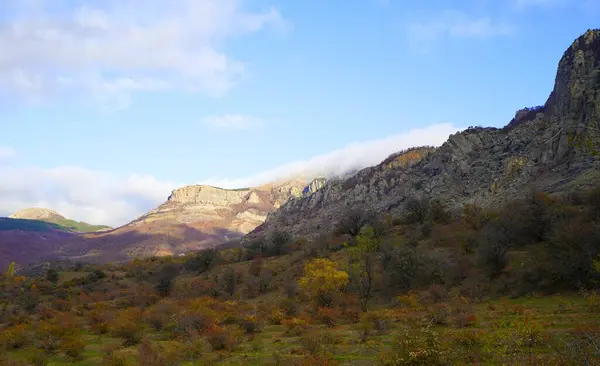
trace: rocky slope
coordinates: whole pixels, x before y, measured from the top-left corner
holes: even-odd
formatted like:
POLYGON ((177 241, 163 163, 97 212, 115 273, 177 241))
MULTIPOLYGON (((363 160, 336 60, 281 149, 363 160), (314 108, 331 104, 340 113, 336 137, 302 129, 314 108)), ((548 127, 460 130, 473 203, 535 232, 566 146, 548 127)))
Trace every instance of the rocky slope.
POLYGON ((92 225, 85 222, 81 222, 69 219, 66 218, 55 211, 44 208, 27 208, 10 215, 9 218, 17 219, 36 220, 57 224, 66 230, 70 230, 78 232, 96 232, 108 230, 111 228, 103 225, 92 225))
POLYGON ((559 63, 553 91, 544 106, 519 111, 505 128, 471 128, 453 135, 438 149, 417 149, 393 156, 377 166, 364 169, 350 178, 330 181, 315 193, 290 200, 244 239, 248 240, 265 235, 276 229, 284 229, 296 235, 311 237, 324 232, 331 232, 339 217, 353 207, 368 209, 380 214, 401 212, 407 198, 424 194, 441 199, 447 206, 457 208, 466 203, 475 203, 486 206, 502 204, 508 199, 526 194, 533 189, 556 193, 567 192, 573 188, 586 187, 599 184, 600 176, 600 30, 590 30, 576 40, 565 52, 559 63))

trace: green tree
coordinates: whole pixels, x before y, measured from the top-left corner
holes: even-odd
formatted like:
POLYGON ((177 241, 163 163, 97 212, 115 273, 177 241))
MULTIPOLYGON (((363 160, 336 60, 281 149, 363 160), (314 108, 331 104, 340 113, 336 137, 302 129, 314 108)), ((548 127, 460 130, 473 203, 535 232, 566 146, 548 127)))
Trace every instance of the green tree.
POLYGON ((356 289, 359 296, 361 308, 363 312, 367 312, 368 308, 368 303, 373 296, 373 289, 378 277, 375 266, 378 259, 378 249, 380 240, 377 236, 373 227, 366 226, 361 229, 360 234, 356 237, 357 245, 351 247, 346 244, 346 249, 348 257, 348 270, 350 282, 356 289))
POLYGON ((51 282, 53 283, 57 283, 59 279, 59 272, 55 269, 51 268, 47 270, 46 275, 46 279, 51 282))
POLYGON ((9 264, 6 274, 7 277, 13 277, 15 273, 15 267, 16 265, 14 261, 9 264))
POLYGON ((298 282, 300 287, 305 291, 322 306, 330 307, 332 303, 334 294, 339 293, 348 283, 349 279, 348 273, 339 269, 339 265, 333 261, 323 258, 317 258, 310 261, 304 268, 304 276, 300 278, 298 282))

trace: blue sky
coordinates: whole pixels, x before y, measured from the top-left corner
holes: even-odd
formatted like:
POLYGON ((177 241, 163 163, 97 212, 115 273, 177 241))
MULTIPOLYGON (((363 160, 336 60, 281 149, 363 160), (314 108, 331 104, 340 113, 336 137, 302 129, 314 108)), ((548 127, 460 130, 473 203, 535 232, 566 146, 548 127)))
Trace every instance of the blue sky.
POLYGON ((589 28, 598 27, 600 8, 597 1, 551 0, 349 0, 286 0, 137 0, 105 1, 59 0, 7 0, 0 4, 0 68, 0 214, 31 206, 47 206, 74 218, 119 225, 163 201, 171 189, 184 184, 207 183, 229 187, 256 184, 292 173, 312 172, 316 169, 339 170, 373 164, 394 151, 413 145, 442 143, 449 134, 470 125, 504 126, 519 108, 543 104, 552 88, 558 60, 573 40, 589 28))

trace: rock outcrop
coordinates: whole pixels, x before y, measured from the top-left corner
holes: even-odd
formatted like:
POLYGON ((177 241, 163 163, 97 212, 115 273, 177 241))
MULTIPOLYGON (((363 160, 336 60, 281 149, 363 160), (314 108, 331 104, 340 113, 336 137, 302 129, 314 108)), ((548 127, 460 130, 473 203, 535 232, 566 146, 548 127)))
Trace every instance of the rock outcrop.
POLYGON ((567 50, 560 61, 553 91, 544 106, 521 110, 505 128, 471 128, 453 135, 439 148, 419 148, 393 155, 377 166, 367 168, 346 179, 330 180, 320 189, 312 194, 290 200, 245 238, 249 240, 255 237, 265 235, 276 229, 286 230, 293 234, 308 237, 331 231, 339 218, 350 208, 359 207, 379 213, 402 213, 405 200, 412 196, 427 195, 438 198, 450 208, 458 208, 467 202, 486 206, 501 205, 510 199, 524 195, 534 189, 558 194, 600 183, 600 30, 590 30, 576 40, 567 50))
POLYGON ((56 219, 65 219, 63 216, 52 210, 44 208, 26 208, 15 213, 9 216, 9 218, 19 219, 36 220, 44 221, 56 219))

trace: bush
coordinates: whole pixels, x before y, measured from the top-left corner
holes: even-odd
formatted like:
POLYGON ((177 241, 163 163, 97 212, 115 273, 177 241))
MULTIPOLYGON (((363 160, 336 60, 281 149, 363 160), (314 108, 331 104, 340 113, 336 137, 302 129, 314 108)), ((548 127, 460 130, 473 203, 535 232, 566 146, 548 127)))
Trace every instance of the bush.
POLYGON ((206 272, 213 268, 216 264, 218 260, 219 256, 218 252, 214 249, 208 249, 200 252, 185 261, 184 266, 185 270, 194 271, 200 273, 206 272))
POLYGON ((312 355, 332 355, 334 352, 334 345, 340 342, 339 338, 335 337, 333 333, 327 330, 315 330, 313 331, 307 332, 301 336, 299 341, 302 346, 306 350, 312 355))
POLYGON ((440 344, 439 334, 433 331, 429 327, 418 331, 407 332, 396 338, 392 347, 392 351, 379 353, 378 359, 382 365, 411 365, 409 366, 424 365, 430 366, 439 365, 445 365, 444 359, 440 344))
POLYGON ((318 308, 316 316, 319 321, 323 324, 330 328, 335 326, 340 315, 339 311, 333 308, 321 307, 319 308, 318 308))
POLYGON ((360 208, 353 208, 340 215, 340 219, 337 223, 335 229, 336 234, 341 235, 345 234, 350 235, 354 237, 358 235, 363 226, 374 223, 374 215, 360 208))
POLYGON ((28 343, 29 339, 29 335, 26 326, 23 324, 17 324, 17 325, 3 330, 0 334, 0 347, 7 348, 11 348, 16 349, 24 347, 28 343))
POLYGON ((216 325, 214 325, 205 330, 204 334, 207 340, 213 349, 214 350, 226 350, 231 351, 235 349, 242 341, 244 330, 238 326, 227 326, 223 327, 216 325))
POLYGON ((75 360, 83 360, 82 353, 85 348, 85 343, 78 337, 72 337, 70 338, 66 338, 61 340, 60 350, 66 354, 66 355, 75 360))
POLYGON ((142 319, 143 320, 141 309, 136 308, 131 308, 120 312, 117 317, 111 325, 111 332, 115 337, 119 337, 125 339, 125 345, 133 345, 139 343, 142 337, 143 329, 142 319))
POLYGON ((369 336, 375 332, 381 335, 389 333, 391 329, 390 317, 388 315, 386 311, 377 310, 379 311, 371 311, 362 315, 358 328, 362 342, 366 341, 369 336))

